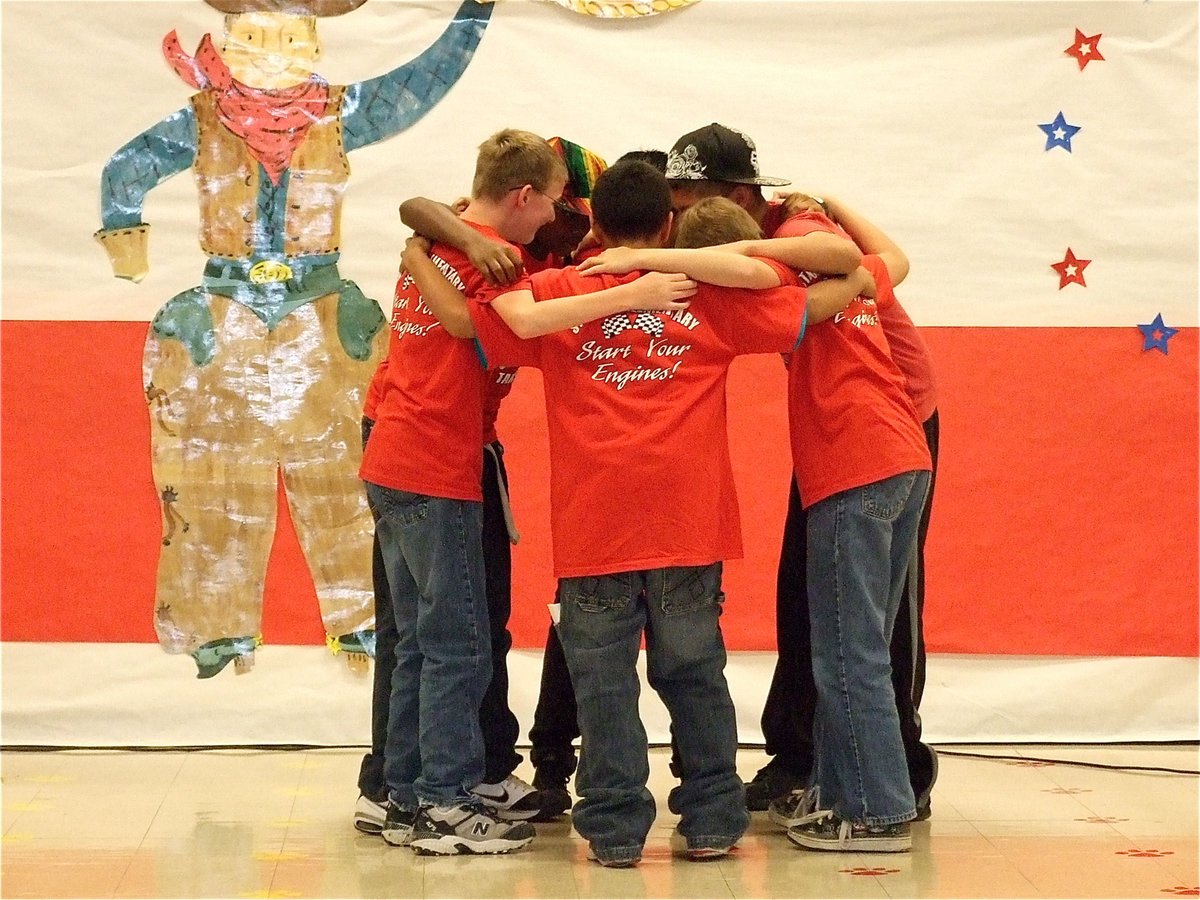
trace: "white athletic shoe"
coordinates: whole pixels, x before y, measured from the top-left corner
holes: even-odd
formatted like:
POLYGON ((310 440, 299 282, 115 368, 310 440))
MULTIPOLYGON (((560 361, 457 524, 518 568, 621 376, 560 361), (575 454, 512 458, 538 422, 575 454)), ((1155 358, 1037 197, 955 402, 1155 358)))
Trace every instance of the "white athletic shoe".
POLYGON ((360 794, 357 801, 354 812, 354 827, 359 831, 366 834, 377 835, 381 834, 385 823, 387 811, 387 802, 377 803, 365 795, 360 794))
POLYGON ((497 783, 480 783, 473 788, 471 793, 498 818, 513 821, 525 821, 539 814, 541 810, 541 798, 537 789, 515 776, 511 775, 497 783))

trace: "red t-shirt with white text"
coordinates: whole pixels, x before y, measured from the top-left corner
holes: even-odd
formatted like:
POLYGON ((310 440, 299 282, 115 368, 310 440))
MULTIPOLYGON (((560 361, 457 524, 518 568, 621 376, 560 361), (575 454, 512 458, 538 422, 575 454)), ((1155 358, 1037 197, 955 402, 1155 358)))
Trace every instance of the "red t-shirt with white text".
MULTIPOLYGON (((397 283, 393 307, 389 355, 368 395, 374 396, 374 425, 359 473, 364 480, 394 489, 441 498, 481 501, 483 399, 489 380, 473 340, 454 338, 446 332, 422 298, 414 280, 405 272, 397 283)), ((495 293, 461 250, 439 243, 431 247, 430 258, 443 274, 468 298, 489 298, 495 293)), ((467 222, 487 237, 500 240, 493 228, 467 222)))
MULTIPOLYGON (((726 374, 736 354, 791 351, 804 332, 804 289, 794 286, 755 292, 702 285, 687 311, 623 313, 533 340, 519 340, 488 303, 472 303, 472 317, 487 364, 533 366, 543 370, 549 433, 554 570, 557 577, 575 577, 676 566, 705 565, 742 556, 739 512, 728 446, 726 418, 726 374)), ((512 288, 532 290, 536 301, 591 292, 629 281, 638 276, 585 276, 572 268, 540 273, 512 288)))

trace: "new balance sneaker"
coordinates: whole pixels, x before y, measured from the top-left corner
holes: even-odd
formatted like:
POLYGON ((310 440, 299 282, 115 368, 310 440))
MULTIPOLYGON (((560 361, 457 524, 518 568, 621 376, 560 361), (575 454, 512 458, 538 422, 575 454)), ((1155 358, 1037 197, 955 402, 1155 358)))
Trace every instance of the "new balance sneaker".
POLYGON ((534 827, 527 822, 514 822, 500 819, 480 803, 472 802, 467 804, 422 807, 416 815, 410 845, 418 854, 448 855, 469 853, 474 854, 499 854, 517 850, 531 842, 535 835, 534 827))
POLYGON ((499 818, 511 821, 524 821, 532 819, 541 812, 541 798, 537 789, 512 774, 498 783, 479 783, 471 791, 475 798, 499 818))
POLYGON ((784 796, 771 801, 767 809, 769 820, 785 829, 789 829, 805 823, 824 817, 824 811, 819 809, 819 788, 814 787, 794 791, 784 796))
POLYGON ((788 830, 787 835, 789 839, 800 846, 814 850, 860 852, 910 852, 912 845, 911 829, 908 822, 879 826, 870 826, 841 819, 831 811, 826 811, 823 819, 806 822, 788 830))
POLYGON ((807 780, 805 776, 798 775, 785 768, 778 758, 774 758, 761 768, 746 786, 746 806, 749 811, 760 811, 767 810, 771 801, 787 795, 793 791, 804 787, 807 780))
POLYGON ((553 775, 536 770, 533 785, 539 796, 539 812, 529 821, 538 822, 547 822, 554 821, 572 807, 572 798, 567 788, 568 776, 553 775))
POLYGON ((366 834, 379 835, 383 829, 388 809, 388 803, 386 799, 378 802, 363 794, 360 794, 357 801, 354 812, 354 827, 359 831, 366 834))
POLYGON ((412 841, 417 813, 416 809, 399 806, 389 801, 386 807, 386 817, 381 829, 382 836, 387 843, 396 846, 408 846, 412 841))

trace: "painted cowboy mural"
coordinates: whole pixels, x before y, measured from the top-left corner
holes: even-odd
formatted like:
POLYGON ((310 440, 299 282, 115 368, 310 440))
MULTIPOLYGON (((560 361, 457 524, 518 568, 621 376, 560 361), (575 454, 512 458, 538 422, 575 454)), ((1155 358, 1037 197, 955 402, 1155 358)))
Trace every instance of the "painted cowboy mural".
POLYGON ((417 58, 379 77, 344 86, 329 84, 313 71, 321 52, 316 20, 352 11, 366 0, 205 0, 226 17, 219 47, 205 34, 194 56, 184 51, 173 31, 163 42, 163 52, 176 73, 197 91, 187 104, 113 153, 102 174, 100 240, 118 277, 140 281, 148 271, 148 224, 141 219, 145 197, 158 183, 190 167, 198 185, 201 248, 208 257, 200 285, 170 299, 151 322, 144 355, 144 385, 151 418, 152 469, 164 514, 153 623, 164 650, 193 656, 200 678, 212 677, 233 661, 238 672, 249 670, 260 635, 263 589, 276 522, 277 478, 281 475, 296 531, 312 575, 330 649, 345 653, 352 669, 364 669, 375 647, 371 566, 372 522, 359 478, 363 391, 388 345, 381 308, 338 272, 341 205, 349 173, 347 153, 405 130, 439 101, 464 72, 487 25, 492 6, 465 0, 441 36, 417 58))

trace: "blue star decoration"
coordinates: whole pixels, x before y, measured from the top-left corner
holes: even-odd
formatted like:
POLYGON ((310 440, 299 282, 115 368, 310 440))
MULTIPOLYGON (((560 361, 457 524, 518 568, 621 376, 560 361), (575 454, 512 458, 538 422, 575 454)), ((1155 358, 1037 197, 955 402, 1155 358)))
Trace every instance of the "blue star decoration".
POLYGON ((1046 152, 1057 146, 1064 148, 1067 152, 1071 152, 1071 139, 1082 128, 1067 123, 1061 110, 1051 123, 1039 124, 1038 127, 1047 135, 1046 152))
POLYGON ((1143 352, 1156 348, 1164 354, 1168 353, 1167 341, 1177 333, 1179 329, 1167 327, 1164 323, 1160 312, 1151 323, 1137 325, 1138 329, 1142 332, 1144 339, 1143 352))

